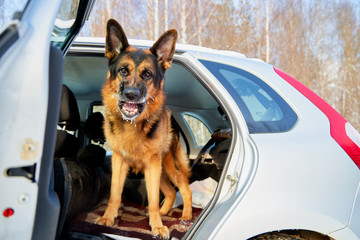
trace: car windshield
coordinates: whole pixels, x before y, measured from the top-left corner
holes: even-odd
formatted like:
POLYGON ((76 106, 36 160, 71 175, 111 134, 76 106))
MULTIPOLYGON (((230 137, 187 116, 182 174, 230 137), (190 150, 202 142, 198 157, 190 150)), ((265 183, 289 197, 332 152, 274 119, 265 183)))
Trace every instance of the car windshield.
POLYGON ((205 67, 217 78, 221 81, 229 84, 230 92, 234 93, 239 107, 242 112, 248 126, 250 133, 261 133, 282 132, 290 130, 293 127, 297 120, 297 115, 285 101, 269 86, 259 78, 250 73, 235 67, 210 61, 200 60, 205 67))

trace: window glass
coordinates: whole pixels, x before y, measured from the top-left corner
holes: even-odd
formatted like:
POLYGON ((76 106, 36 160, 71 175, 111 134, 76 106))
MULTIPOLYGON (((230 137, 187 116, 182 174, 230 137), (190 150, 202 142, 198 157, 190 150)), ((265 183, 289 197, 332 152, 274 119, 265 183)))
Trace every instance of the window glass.
POLYGON ((79 4, 79 0, 63 0, 60 7, 55 21, 54 28, 52 32, 51 40, 53 45, 59 48, 60 48, 71 32, 73 26, 75 22, 78 10, 79 4))
POLYGON ((188 115, 184 115, 184 118, 192 133, 194 139, 197 146, 204 146, 211 137, 211 134, 209 130, 205 125, 205 124, 198 119, 192 116, 188 115))
POLYGON ((239 74, 226 70, 220 69, 219 72, 229 81, 232 86, 237 92, 247 107, 251 116, 254 121, 278 121, 282 119, 283 115, 281 110, 277 103, 261 88, 256 84, 245 77, 239 74))
POLYGON ((10 0, 1 0, 0 3, 0 30, 4 28, 14 17, 17 18, 18 18, 26 6, 27 0, 16 0, 18 1, 10 0))
POLYGON ((247 123, 250 133, 258 133, 281 132, 289 130, 297 121, 297 115, 285 101, 270 87, 259 78, 241 69, 227 65, 209 61, 201 60, 204 66, 207 67, 210 72, 221 81, 226 83, 232 90, 231 92, 236 93, 237 103, 247 123))

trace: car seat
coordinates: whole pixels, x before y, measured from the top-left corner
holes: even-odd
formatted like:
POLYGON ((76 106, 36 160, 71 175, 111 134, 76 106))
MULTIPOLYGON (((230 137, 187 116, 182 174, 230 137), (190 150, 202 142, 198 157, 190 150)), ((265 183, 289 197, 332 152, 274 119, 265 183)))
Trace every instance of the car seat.
MULTIPOLYGON (((106 187, 108 183, 102 166, 104 162, 105 154, 105 150, 98 146, 95 151, 83 150, 80 151, 80 141, 76 135, 81 125, 79 111, 77 104, 76 98, 69 88, 63 85, 60 112, 57 135, 54 158, 54 189, 59 198, 61 207, 57 230, 56 239, 61 239, 63 230, 66 229, 66 225, 75 217, 81 213, 89 210, 93 207, 107 194, 108 188, 106 187)), ((97 122, 98 126, 95 126, 94 121, 86 121, 83 128, 87 130, 88 135, 98 137, 102 127, 102 123, 97 122)), ((90 148, 86 145, 85 149, 90 148)))
POLYGON ((72 189, 68 187, 72 185, 72 180, 65 162, 67 160, 75 160, 78 151, 80 147, 79 139, 74 134, 78 129, 80 125, 80 116, 75 96, 67 86, 63 85, 62 89, 60 111, 54 156, 54 189, 59 198, 61 206, 56 237, 58 240, 65 221, 67 210, 69 206, 72 194, 72 189))
POLYGON ((84 133, 89 140, 90 144, 81 149, 77 155, 79 161, 90 166, 94 167, 103 166, 106 155, 106 150, 102 146, 105 142, 105 138, 104 133, 102 128, 104 120, 103 115, 99 112, 94 112, 89 116, 85 122, 84 127, 84 133))
POLYGON ((80 146, 79 140, 73 133, 79 129, 80 125, 80 117, 78 108, 75 96, 67 86, 63 85, 62 87, 61 102, 59 118, 55 150, 54 157, 71 158, 75 158, 80 146))

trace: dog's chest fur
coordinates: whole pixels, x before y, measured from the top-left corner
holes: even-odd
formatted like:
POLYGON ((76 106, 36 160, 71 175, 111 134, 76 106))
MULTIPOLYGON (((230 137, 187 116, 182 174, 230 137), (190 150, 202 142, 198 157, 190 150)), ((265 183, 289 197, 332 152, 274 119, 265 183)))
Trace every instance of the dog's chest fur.
POLYGON ((119 153, 125 161, 127 161, 130 167, 136 172, 140 172, 144 170, 144 166, 147 166, 150 162, 152 158, 162 158, 165 153, 169 151, 172 137, 172 132, 170 124, 170 112, 164 109, 161 112, 149 119, 144 120, 140 122, 133 122, 133 123, 124 120, 119 116, 110 115, 106 114, 105 128, 107 139, 113 151, 119 153))

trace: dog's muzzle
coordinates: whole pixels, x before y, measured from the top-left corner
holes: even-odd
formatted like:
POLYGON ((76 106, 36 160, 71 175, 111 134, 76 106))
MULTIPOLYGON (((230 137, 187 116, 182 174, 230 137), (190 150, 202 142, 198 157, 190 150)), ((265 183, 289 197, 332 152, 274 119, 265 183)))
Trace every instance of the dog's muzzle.
POLYGON ((122 89, 121 88, 118 97, 119 95, 119 107, 121 111, 122 115, 125 120, 133 120, 138 116, 139 116, 144 109, 145 108, 146 92, 146 88, 144 87, 139 88, 137 87, 126 87, 122 89))

